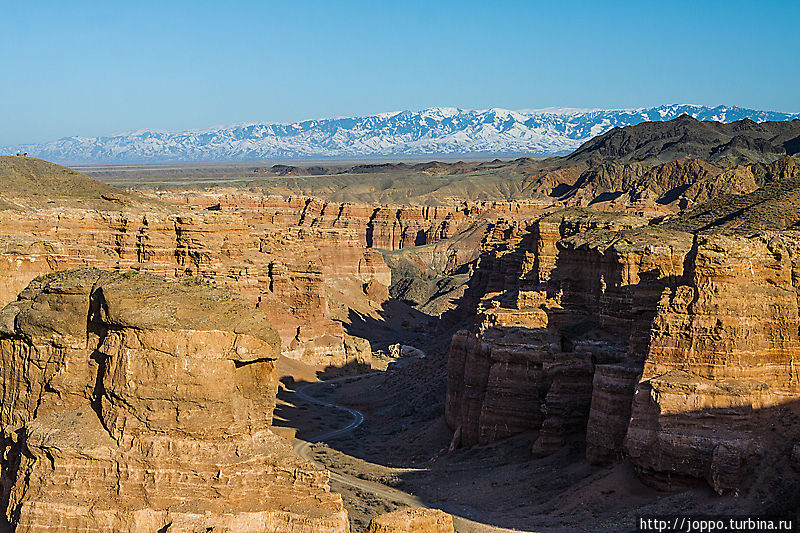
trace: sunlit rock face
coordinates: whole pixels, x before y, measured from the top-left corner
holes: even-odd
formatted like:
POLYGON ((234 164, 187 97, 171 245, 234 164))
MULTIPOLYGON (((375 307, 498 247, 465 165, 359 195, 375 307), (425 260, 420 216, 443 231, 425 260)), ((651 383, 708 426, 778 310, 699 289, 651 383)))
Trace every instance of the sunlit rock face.
POLYGON ((454 206, 400 206, 326 202, 313 199, 309 199, 302 213, 301 223, 308 226, 328 228, 346 228, 354 230, 364 244, 372 248, 391 250, 434 243, 452 236, 461 228, 472 221, 470 217, 487 210, 478 206, 470 207, 453 202, 454 206))
POLYGON ((372 518, 367 533, 453 533, 454 529, 452 516, 438 509, 416 508, 404 508, 372 518))
MULTIPOLYGON (((200 278, 234 290, 258 308, 274 323, 281 337, 285 355, 323 366, 343 366, 360 362, 369 366, 371 353, 363 341, 348 339, 330 301, 345 307, 353 300, 378 309, 385 301, 378 289, 366 296, 362 288, 365 283, 386 287, 391 283, 391 274, 378 251, 366 248, 353 229, 291 226, 292 221, 267 216, 270 207, 264 205, 263 211, 213 212, 194 209, 176 212, 175 207, 149 212, 126 210, 109 212, 80 209, 0 211, 0 303, 8 303, 36 276, 54 271, 85 266, 122 270, 133 269, 152 272, 172 278, 200 278)), ((288 202, 280 205, 286 210, 302 209, 288 202)))
MULTIPOLYGON (((786 408, 800 401, 800 352, 798 304, 798 257, 800 234, 791 231, 748 237, 700 234, 695 241, 685 284, 664 293, 652 329, 650 346, 641 381, 636 388, 625 448, 630 459, 645 476, 662 485, 677 484, 682 476, 705 478, 717 491, 736 490, 745 480, 758 457, 775 444, 774 428, 782 423, 786 408)), ((785 434, 787 451, 791 448, 791 436, 785 434)))
POLYGON ((267 195, 230 189, 220 192, 183 191, 179 192, 161 191, 149 193, 173 204, 238 211, 245 214, 246 218, 258 218, 262 221, 278 225, 325 229, 335 228, 353 231, 359 243, 370 248, 393 250, 436 243, 449 238, 470 226, 480 217, 490 213, 492 217, 541 212, 549 203, 545 201, 465 201, 456 197, 443 199, 442 205, 409 205, 378 202, 344 202, 323 200, 315 197, 267 195))
POLYGON ((474 326, 454 336, 448 360, 447 422, 463 445, 491 442, 524 431, 539 431, 532 453, 544 456, 563 447, 571 438, 585 439, 587 459, 596 464, 628 459, 647 482, 662 488, 679 488, 691 480, 706 480, 717 492, 735 491, 753 480, 754 469, 770 452, 787 459, 798 439, 797 411, 800 404, 798 290, 799 232, 785 231, 744 236, 686 233, 644 226, 629 217, 561 212, 525 224, 493 230, 463 304, 473 306, 474 326))
POLYGON ((89 268, 39 277, 2 311, 0 338, 2 465, 3 510, 17 531, 234 531, 349 531, 340 496, 327 492, 328 475, 297 457, 288 445, 270 431, 276 389, 274 362, 280 352, 280 338, 264 316, 231 292, 196 281, 170 281, 147 274, 114 274, 89 268))

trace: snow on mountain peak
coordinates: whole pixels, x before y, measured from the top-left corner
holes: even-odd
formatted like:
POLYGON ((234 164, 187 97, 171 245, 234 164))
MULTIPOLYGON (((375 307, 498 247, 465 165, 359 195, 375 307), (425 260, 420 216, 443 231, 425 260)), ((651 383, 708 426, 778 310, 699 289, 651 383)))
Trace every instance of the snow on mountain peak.
POLYGON ((344 117, 287 123, 268 123, 250 122, 230 126, 173 132, 146 129, 104 137, 68 137, 47 143, 5 147, 2 152, 25 151, 36 157, 64 163, 89 163, 287 159, 420 156, 478 154, 517 155, 556 155, 570 152, 590 138, 616 127, 638 124, 642 122, 670 120, 686 113, 696 119, 731 122, 747 118, 755 121, 799 119, 800 115, 727 106, 710 107, 690 104, 670 104, 656 107, 620 110, 553 108, 514 111, 501 108, 470 110, 452 107, 434 107, 419 111, 395 111, 360 117, 344 117))

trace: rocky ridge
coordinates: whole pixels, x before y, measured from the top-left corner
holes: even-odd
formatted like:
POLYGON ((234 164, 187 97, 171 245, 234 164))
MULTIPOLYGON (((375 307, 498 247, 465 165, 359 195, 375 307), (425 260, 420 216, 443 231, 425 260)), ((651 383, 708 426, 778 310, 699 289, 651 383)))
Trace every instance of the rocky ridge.
POLYGON ((647 108, 620 110, 580 110, 576 109, 517 111, 503 109, 471 110, 451 108, 433 108, 420 111, 401 111, 368 116, 303 121, 291 124, 254 123, 196 131, 170 132, 145 130, 107 137, 69 137, 43 144, 8 147, 4 151, 20 150, 55 161, 78 162, 208 161, 228 160, 351 158, 431 154, 511 154, 518 153, 548 155, 570 152, 592 137, 614 128, 650 121, 670 120, 685 114, 701 120, 731 122, 747 119, 754 121, 784 121, 797 118, 797 114, 747 109, 731 106, 710 107, 684 104, 676 104, 647 108))
POLYGON ((2 372, 2 505, 8 520, 20 531, 273 531, 346 532, 349 528, 340 496, 327 491, 328 475, 294 455, 289 445, 270 431, 275 395, 274 362, 280 352, 280 339, 265 317, 228 291, 197 282, 172 281, 139 272, 123 275, 83 268, 38 278, 1 312, 0 365, 2 372))
POLYGON ((728 160, 769 163, 779 156, 792 155, 799 152, 800 119, 758 123, 748 118, 729 123, 708 120, 702 121, 685 114, 663 123, 649 122, 613 129, 588 141, 564 159, 568 161, 614 161, 621 164, 636 161, 649 161, 662 162, 689 157, 711 162, 728 160))
POLYGON ((539 431, 532 453, 545 456, 584 434, 587 458, 598 464, 624 458, 633 464, 648 482, 664 488, 684 486, 690 479, 704 478, 719 493, 752 487, 756 470, 776 448, 786 458, 800 433, 795 421, 798 402, 797 338, 796 231, 733 236, 696 234, 648 224, 648 219, 622 215, 567 211, 516 224, 498 224, 491 232, 462 305, 476 317, 473 327, 454 336, 448 361, 447 422, 463 445, 487 443, 524 431, 539 431), (782 437, 776 439, 770 430, 778 419, 783 426, 782 437))

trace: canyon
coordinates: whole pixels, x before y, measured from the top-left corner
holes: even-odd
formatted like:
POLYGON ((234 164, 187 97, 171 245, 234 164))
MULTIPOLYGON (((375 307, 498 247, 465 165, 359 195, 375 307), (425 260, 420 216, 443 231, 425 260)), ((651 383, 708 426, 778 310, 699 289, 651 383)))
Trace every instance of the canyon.
POLYGON ((754 472, 789 455, 798 437, 797 247, 800 236, 794 229, 750 235, 696 234, 655 226, 635 217, 581 212, 560 212, 522 224, 499 225, 492 233, 500 241, 482 256, 464 302, 475 310, 474 324, 454 337, 448 358, 447 423, 464 445, 487 444, 528 430, 539 431, 531 453, 537 456, 551 455, 576 435, 584 435, 586 457, 592 464, 607 464, 623 458, 635 467, 645 482, 666 490, 687 485, 693 479, 704 479, 717 493, 736 492, 754 484, 754 472))
POLYGON ((699 513, 731 511, 788 515, 800 506, 800 365, 800 162, 793 152, 800 122, 715 124, 682 117, 667 122, 612 129, 562 159, 448 163, 257 167, 246 179, 193 175, 175 184, 167 170, 147 170, 137 185, 127 172, 102 169, 104 184, 65 167, 30 158, 0 157, 0 360, 2 375, 2 507, 13 531, 312 531, 431 531, 576 530, 626 531, 636 513, 667 511, 677 502, 699 513), (404 509, 398 500, 345 485, 343 474, 398 488, 424 508, 404 509), (299 385, 331 378, 314 405, 296 393, 299 385), (300 459, 290 446, 321 433, 329 436, 300 459), (364 419, 348 428, 345 413, 357 410, 364 419))

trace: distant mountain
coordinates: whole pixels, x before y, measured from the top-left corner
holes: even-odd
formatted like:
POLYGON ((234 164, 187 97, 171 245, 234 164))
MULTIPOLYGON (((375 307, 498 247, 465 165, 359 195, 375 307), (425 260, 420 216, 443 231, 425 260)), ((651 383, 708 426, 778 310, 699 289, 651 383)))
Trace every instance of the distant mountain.
POLYGON ((749 118, 756 122, 793 120, 800 115, 723 106, 668 105, 651 108, 620 110, 575 110, 571 109, 514 111, 494 109, 480 111, 451 108, 432 108, 417 112, 405 111, 360 117, 311 120, 289 124, 256 123, 181 132, 145 130, 107 137, 69 137, 46 143, 5 147, 4 152, 26 151, 31 155, 53 161, 72 163, 121 163, 171 161, 198 161, 286 159, 359 158, 480 154, 549 156, 569 153, 590 139, 615 127, 634 125, 649 121, 667 121, 685 114, 699 120, 709 120, 727 123, 749 118))

